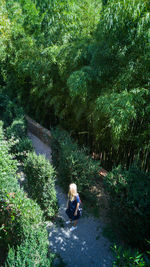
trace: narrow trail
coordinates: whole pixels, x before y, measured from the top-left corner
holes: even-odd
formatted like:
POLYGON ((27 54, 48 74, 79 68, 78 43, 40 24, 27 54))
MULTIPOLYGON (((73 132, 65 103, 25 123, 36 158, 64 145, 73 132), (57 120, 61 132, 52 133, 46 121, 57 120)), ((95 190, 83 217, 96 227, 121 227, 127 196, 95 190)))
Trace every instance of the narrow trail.
MULTIPOLYGON (((56 185, 56 189, 59 206, 59 211, 58 218, 65 223, 61 224, 52 224, 51 222, 47 229, 48 230, 50 247, 52 251, 60 255, 65 263, 67 267, 112 267, 112 263, 113 259, 112 254, 110 250, 110 243, 102 234, 102 229, 104 226, 100 219, 97 219, 90 215, 80 218, 78 224, 78 228, 74 231, 70 233, 70 226, 66 226, 65 222, 67 219, 65 212, 67 199, 66 196, 58 185, 56 185)), ((34 149, 37 154, 44 154, 47 159, 51 161, 51 151, 50 147, 46 145, 38 138, 34 135, 28 132, 28 135, 32 141, 34 149)))

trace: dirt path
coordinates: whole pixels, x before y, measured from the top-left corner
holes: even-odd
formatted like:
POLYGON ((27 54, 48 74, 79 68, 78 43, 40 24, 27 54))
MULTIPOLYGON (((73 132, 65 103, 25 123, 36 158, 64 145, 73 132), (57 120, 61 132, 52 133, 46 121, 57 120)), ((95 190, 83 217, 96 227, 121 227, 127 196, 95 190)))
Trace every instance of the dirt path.
MULTIPOLYGON (((66 226, 65 222, 67 218, 65 214, 66 204, 66 196, 58 185, 56 185, 57 196, 59 204, 59 214, 58 216, 61 222, 65 223, 50 224, 48 228, 50 247, 52 251, 59 254, 62 258, 68 267, 112 267, 112 260, 113 258, 110 249, 110 243, 102 234, 103 223, 98 219, 91 216, 84 216, 79 220, 78 227, 74 232, 70 232, 70 226, 66 226)), ((30 133, 28 134, 32 141, 35 150, 37 154, 44 154, 47 159, 51 161, 51 149, 35 136, 30 133)))

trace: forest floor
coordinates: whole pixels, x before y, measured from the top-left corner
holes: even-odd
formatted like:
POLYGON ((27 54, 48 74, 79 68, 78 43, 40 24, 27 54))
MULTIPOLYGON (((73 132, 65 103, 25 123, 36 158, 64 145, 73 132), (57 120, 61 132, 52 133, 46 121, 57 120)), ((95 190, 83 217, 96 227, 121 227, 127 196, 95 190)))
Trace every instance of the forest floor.
MULTIPOLYGON (((48 229, 50 247, 51 251, 55 253, 60 256, 67 267, 112 267, 113 257, 110 247, 111 245, 110 241, 105 237, 103 235, 103 230, 105 226, 105 216, 104 207, 101 207, 102 211, 102 215, 98 219, 85 211, 83 212, 83 216, 79 219, 78 228, 72 232, 70 230, 71 225, 66 225, 65 223, 68 219, 65 213, 67 198, 60 187, 56 181, 56 189, 59 206, 59 212, 56 221, 52 222, 47 222, 47 231, 48 229)), ((45 144, 38 138, 34 135, 28 132, 28 135, 32 141, 34 149, 37 154, 43 154, 47 159, 51 161, 51 150, 49 146, 45 144)), ((99 196, 105 201, 104 193, 102 189, 99 196)), ((55 261, 56 266, 62 266, 59 261, 55 261)), ((94 187, 93 190, 97 190, 94 187)))

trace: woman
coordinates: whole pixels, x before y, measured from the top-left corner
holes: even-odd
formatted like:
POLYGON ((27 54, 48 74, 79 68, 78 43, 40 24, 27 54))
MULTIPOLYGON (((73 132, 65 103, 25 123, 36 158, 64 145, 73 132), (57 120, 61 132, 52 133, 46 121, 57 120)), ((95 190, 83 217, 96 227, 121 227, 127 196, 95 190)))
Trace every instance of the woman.
POLYGON ((74 221, 74 225, 71 227, 70 231, 72 231, 76 229, 77 229, 77 223, 80 216, 79 205, 80 207, 80 201, 79 194, 77 192, 77 188, 76 184, 73 183, 69 185, 68 199, 67 204, 66 214, 67 214, 70 220, 65 223, 68 224, 73 222, 71 221, 74 221))

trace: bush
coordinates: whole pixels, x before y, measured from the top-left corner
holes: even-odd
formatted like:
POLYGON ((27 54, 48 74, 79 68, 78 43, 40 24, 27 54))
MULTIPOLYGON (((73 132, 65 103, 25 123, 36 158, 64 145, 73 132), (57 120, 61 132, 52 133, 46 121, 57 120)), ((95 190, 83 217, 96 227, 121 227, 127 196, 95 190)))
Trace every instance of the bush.
POLYGON ((0 133, 1 140, 0 141, 1 148, 0 153, 0 205, 1 213, 0 222, 1 228, 1 241, 8 244, 14 244, 19 243, 25 238, 25 234, 28 230, 29 225, 37 225, 42 219, 42 213, 37 204, 32 200, 28 199, 24 192, 20 189, 16 174, 17 168, 17 161, 13 160, 12 156, 9 153, 9 147, 7 141, 3 139, 2 128, 0 128, 1 132, 0 133))
POLYGON ((44 230, 40 227, 40 229, 38 229, 35 233, 31 228, 31 231, 25 241, 20 245, 18 245, 16 249, 13 247, 10 248, 9 251, 6 262, 6 266, 20 267, 24 267, 28 266, 33 267, 43 267, 47 266, 47 267, 51 266, 51 259, 47 259, 47 244, 48 246, 47 236, 44 230))
POLYGON ((5 128, 11 125, 11 124, 15 118, 24 120, 24 113, 23 108, 18 106, 12 101, 8 99, 6 99, 5 106, 5 110, 4 110, 2 118, 4 122, 4 126, 5 128))
MULTIPOLYGON (((8 261, 9 263, 12 259, 14 254, 14 263, 8 266, 20 266, 16 257, 20 257, 23 261, 23 253, 21 254, 24 244, 27 249, 27 245, 33 245, 33 251, 30 246, 30 256, 28 253, 28 259, 26 259, 27 263, 32 262, 35 264, 39 261, 39 266, 43 266, 41 262, 42 261, 49 264, 49 260, 47 258, 48 247, 47 242, 48 239, 46 227, 45 228, 42 221, 43 213, 38 204, 34 201, 28 198, 24 191, 20 187, 18 182, 16 173, 17 169, 17 161, 13 159, 12 155, 8 153, 10 148, 7 142, 4 138, 2 127, 2 123, 0 123, 0 189, 0 210, 1 214, 0 219, 0 248, 3 247, 3 251, 5 258, 8 251, 8 261), (20 253, 15 249, 18 245, 20 248, 20 253), (14 248, 9 251, 9 247, 14 248), (40 254, 42 256, 40 259, 40 254), (17 261, 15 265, 15 260, 17 261)), ((31 266, 28 264, 25 266, 31 266)), ((27 256, 27 250, 26 251, 27 256)))
POLYGON ((106 189, 109 193, 110 197, 109 201, 110 203, 111 216, 113 224, 119 229, 124 239, 128 242, 133 245, 137 245, 142 248, 146 243, 146 239, 150 239, 150 208, 149 210, 150 204, 150 176, 137 168, 136 166, 132 166, 128 171, 119 167, 115 168, 112 172, 109 173, 105 181, 105 185, 106 189))
POLYGON ((13 136, 16 138, 21 138, 21 139, 25 137, 27 133, 27 127, 24 119, 16 118, 16 120, 15 118, 9 127, 7 127, 6 134, 7 132, 7 137, 10 138, 13 136))
POLYGON ((64 188, 68 190, 68 186, 71 182, 75 182, 77 184, 78 190, 82 196, 86 198, 87 197, 87 193, 92 185, 94 185, 95 179, 97 176, 98 178, 98 173, 100 168, 98 163, 93 160, 88 154, 88 153, 87 149, 83 148, 79 148, 79 146, 73 141, 72 140, 69 134, 65 131, 61 131, 57 129, 52 131, 52 135, 53 137, 51 146, 52 148, 52 157, 53 161, 57 168, 60 182, 64 188))
POLYGON ((130 248, 124 248, 120 246, 119 247, 115 245, 114 244, 113 250, 115 258, 116 258, 114 262, 113 261, 113 266, 116 267, 123 267, 121 266, 130 267, 134 267, 138 266, 139 267, 150 266, 150 262, 146 255, 140 253, 136 250, 134 250, 130 248))
POLYGON ((1 243, 3 240, 3 245, 4 243, 7 248, 8 244, 11 245, 15 245, 14 246, 18 245, 25 240, 28 234, 28 233, 32 228, 36 230, 37 226, 38 225, 42 222, 42 218, 43 214, 41 210, 37 204, 32 200, 29 199, 21 189, 20 191, 19 184, 17 184, 18 186, 17 190, 13 192, 13 186, 10 192, 7 189, 7 183, 5 189, 1 189, 1 193, 0 195, 1 199, 0 204, 1 213, 2 215, 0 219, 0 224, 2 228, 1 231, 1 243))
MULTIPOLYGON (((17 160, 23 161, 26 157, 27 152, 29 152, 33 150, 33 148, 32 143, 30 139, 26 137, 27 133, 27 126, 23 111, 22 109, 17 107, 13 102, 9 101, 8 100, 8 105, 9 109, 4 112, 4 116, 3 116, 5 120, 4 123, 5 126, 9 124, 11 121, 11 123, 6 129, 6 135, 8 139, 11 139, 9 143, 10 143, 11 150, 9 151, 14 155, 17 160), (19 116, 17 117, 14 116, 19 116), (10 108, 10 112, 9 110, 10 108), (15 138, 15 142, 14 140, 15 138)), ((6 102, 6 106, 7 108, 7 104, 6 102)))
POLYGON ((44 211, 45 216, 50 218, 54 216, 58 210, 55 187, 54 188, 55 177, 55 173, 54 169, 48 160, 46 160, 44 156, 40 155, 38 156, 34 153, 29 153, 24 163, 24 172, 26 176, 26 180, 25 187, 30 197, 31 197, 37 201, 37 202, 44 211))
POLYGON ((16 118, 11 124, 10 126, 6 128, 6 135, 8 139, 10 139, 9 141, 11 149, 11 153, 14 154, 15 158, 22 161, 26 157, 26 153, 33 150, 32 143, 26 136, 27 132, 27 127, 24 118, 19 118, 21 119, 16 118))
POLYGON ((3 112, 4 112, 6 108, 6 104, 8 101, 8 96, 4 93, 2 88, 0 86, 0 119, 2 119, 3 112))
POLYGON ((15 102, 9 100, 8 96, 3 93, 0 93, 0 100, 2 100, 2 102, 0 106, 1 117, 2 117, 4 121, 4 125, 6 129, 6 135, 8 139, 11 139, 9 143, 10 143, 10 148, 11 148, 10 152, 14 155, 17 160, 23 161, 26 157, 27 152, 32 151, 33 149, 32 142, 26 137, 27 133, 27 126, 23 110, 22 108, 17 106, 15 102))
POLYGON ((17 185, 16 178, 17 165, 17 161, 13 160, 12 159, 12 155, 9 154, 10 148, 7 141, 5 140, 2 127, 3 123, 1 121, 0 124, 0 190, 4 190, 7 189, 10 193, 12 189, 16 191, 18 187, 17 185))
POLYGON ((32 152, 33 151, 33 147, 32 142, 28 137, 24 137, 26 138, 14 140, 12 137, 9 141, 11 150, 10 150, 13 155, 14 155, 16 159, 22 162, 24 161, 27 156, 28 152, 32 152))

